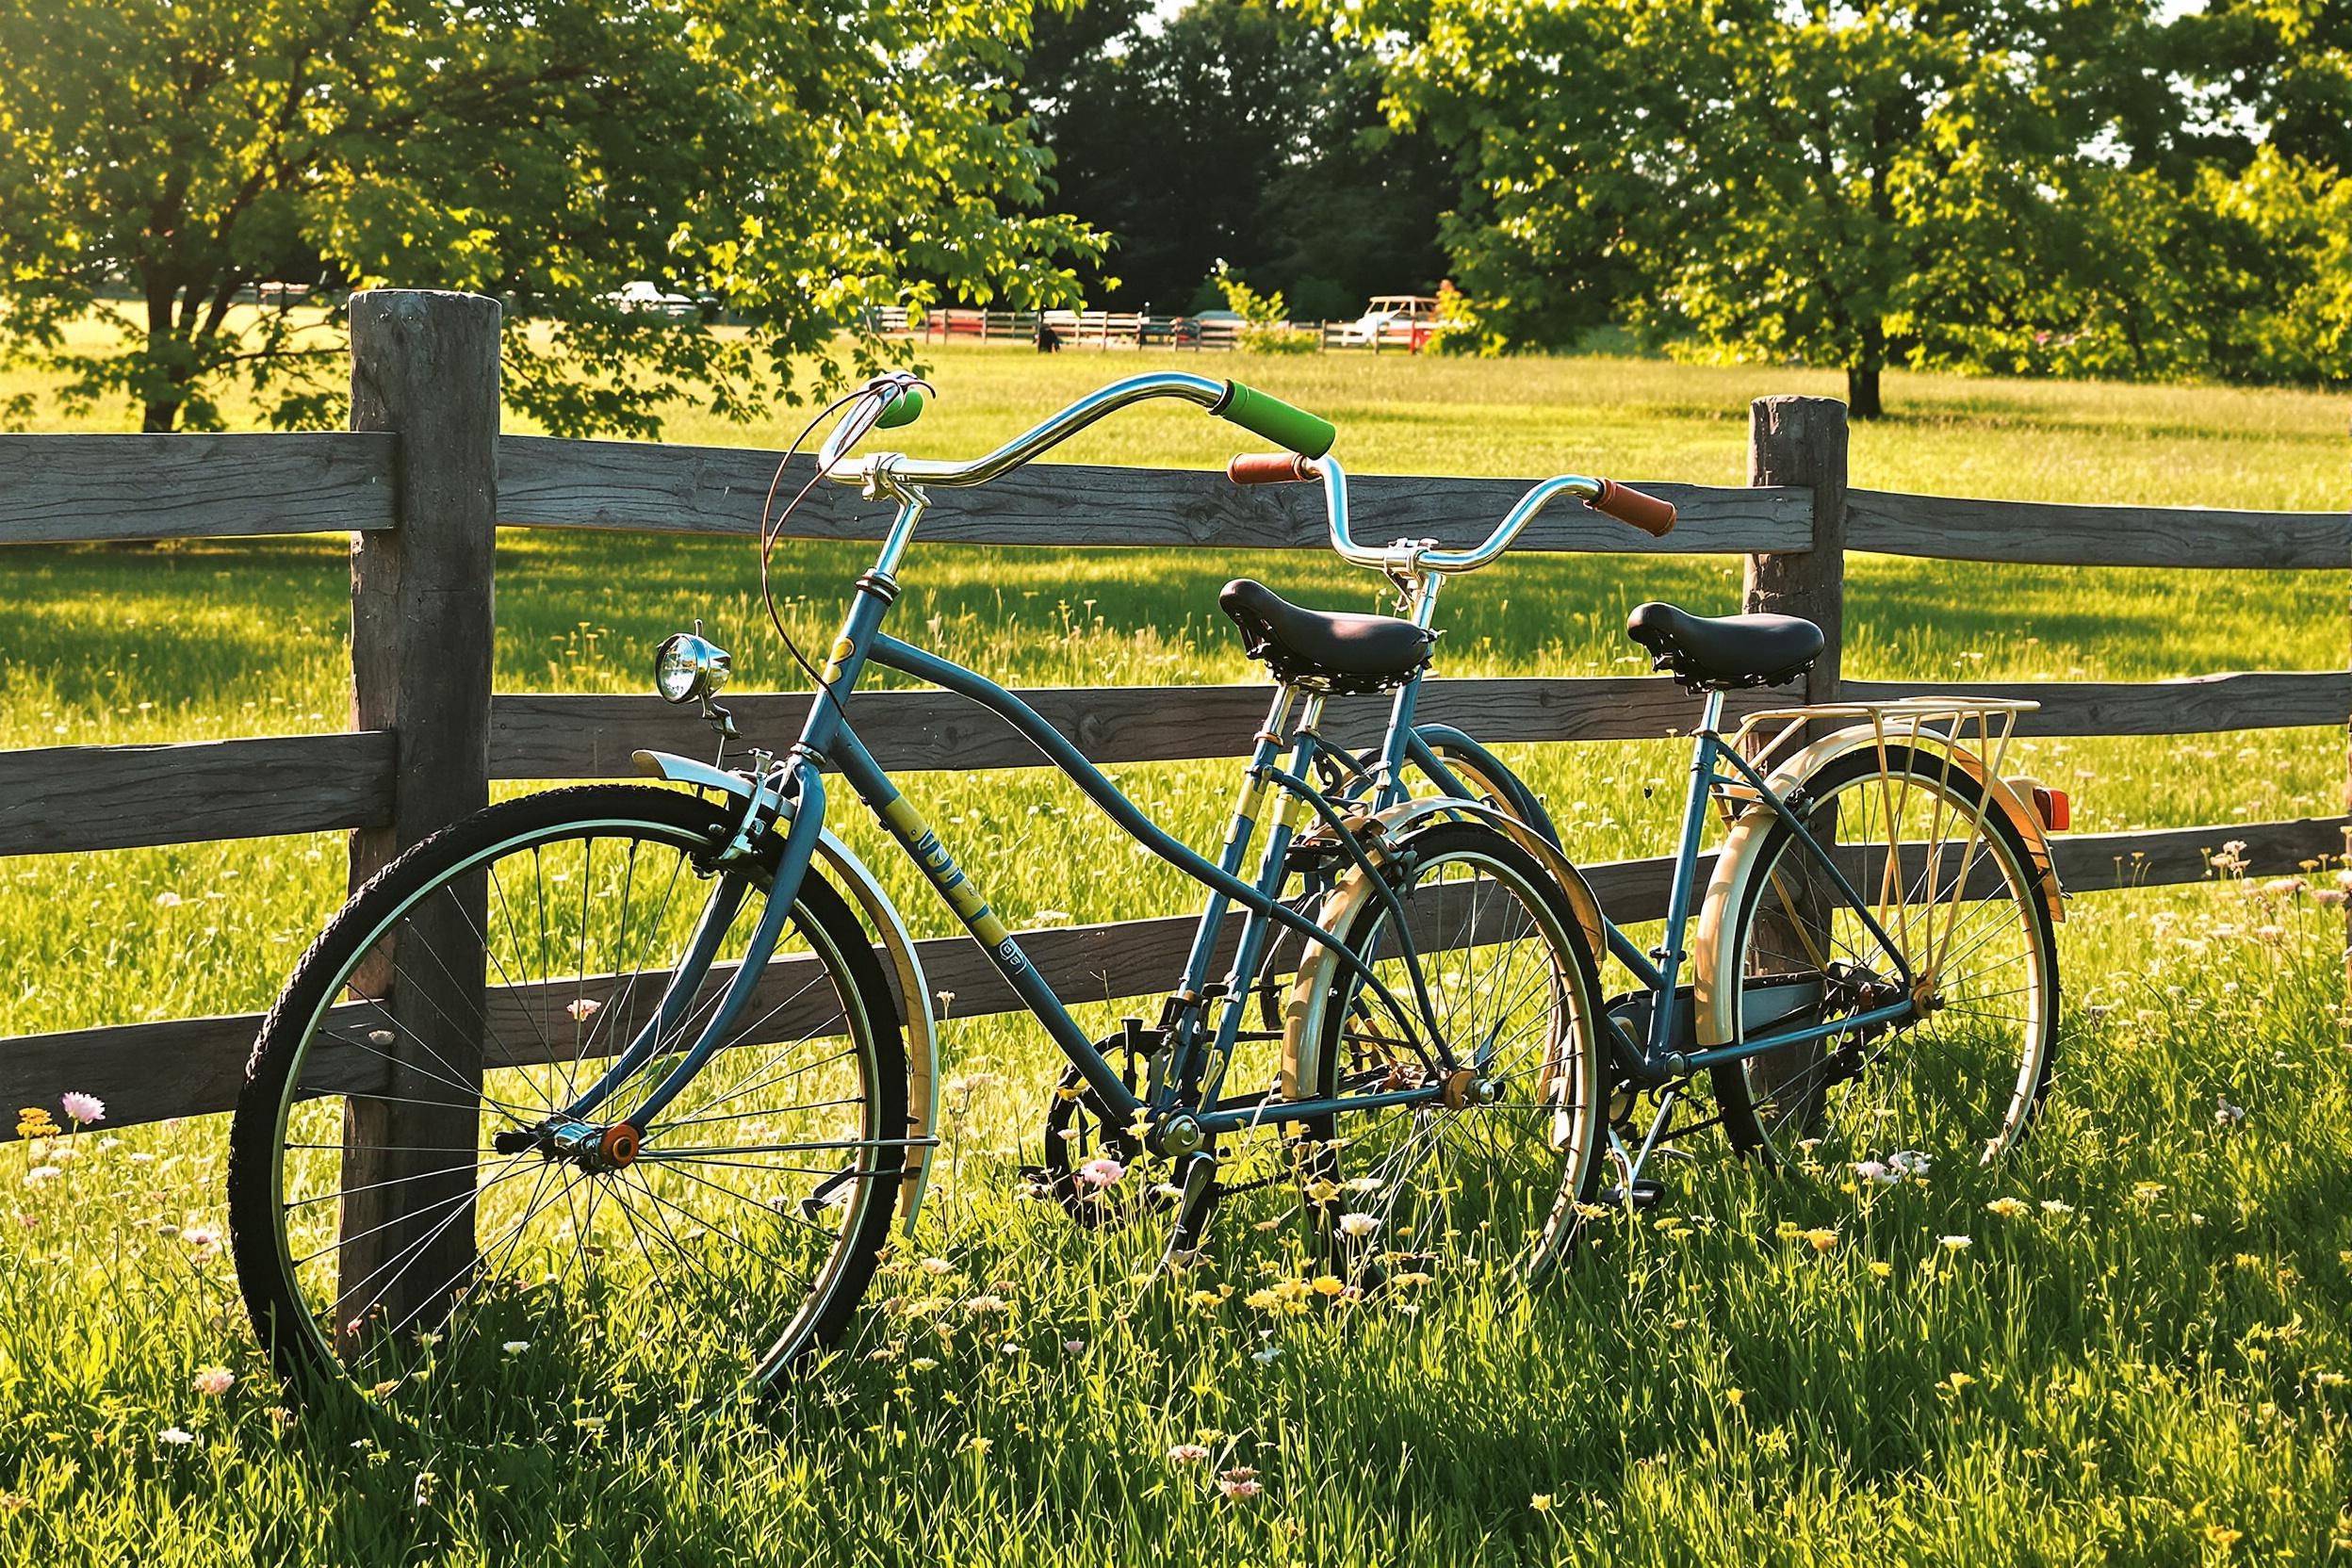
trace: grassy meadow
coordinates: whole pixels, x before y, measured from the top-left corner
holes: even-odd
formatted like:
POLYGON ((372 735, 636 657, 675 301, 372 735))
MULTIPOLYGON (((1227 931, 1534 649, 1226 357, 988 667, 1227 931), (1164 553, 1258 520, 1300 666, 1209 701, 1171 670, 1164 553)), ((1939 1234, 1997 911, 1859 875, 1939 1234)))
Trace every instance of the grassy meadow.
MULTIPOLYGON (((474 1561, 1036 1564, 1539 1561, 2208 1561, 2352 1560, 2352 1106, 2341 1034, 2343 911, 2259 877, 2075 900, 2061 936, 2070 1021, 2050 1122, 2009 1165, 1861 1191, 1840 1167, 1766 1174, 1697 1139, 1672 1208, 1618 1228, 1559 1286, 1270 1315, 1137 1276, 1160 1239, 1149 1230, 1086 1234, 1011 1193, 1053 1068, 1032 1026, 997 1019, 951 1025, 952 1169, 841 1358, 760 1413, 696 1428, 486 1431, 449 1446, 402 1443, 286 1407, 245 1326, 219 1232, 224 1126, 215 1119, 0 1147, 0 1541, 20 1561, 474 1561), (939 1289, 1003 1296, 1010 1313, 915 1326, 888 1302, 939 1289), (1245 1466, 1264 1490, 1228 1498, 1217 1479, 1245 1466)), ((0 551, 0 746, 115 743, 336 729, 349 721, 340 541, 0 551)), ((1751 396, 1839 388, 1826 373, 1595 358, 1493 363, 958 350, 932 354, 942 399, 905 444, 927 454, 969 453, 1104 379, 1161 362, 1238 376, 1336 418, 1353 469, 1533 475, 1561 469, 1737 484, 1751 396)), ((1894 416, 1854 433, 1855 483, 1940 493, 2323 509, 2344 500, 2344 400, 2203 388, 2082 387, 1902 375, 1887 382, 1894 416)), ((264 1007, 341 893, 340 840, 316 837, 0 862, 0 1035, 264 1007)), ((1856 559, 1849 584, 1847 669, 1861 678, 2136 678, 2344 664, 2340 574, 2156 574, 1856 559)), ((1370 579, 1321 558, 917 546, 895 629, 1013 683, 1175 683, 1250 678, 1213 596, 1226 577, 1252 574, 1308 602, 1370 608, 1370 579)), ((791 665, 762 630, 747 545, 527 532, 500 542, 500 688, 642 691, 649 645, 695 614, 736 654, 741 689, 787 683, 791 665)), ((2023 744, 2022 768, 2073 790, 2082 829, 2333 814, 2344 805, 2341 729, 2023 744)), ((1515 557, 1451 590, 1441 669, 1458 675, 1635 671, 1623 615, 1642 598, 1736 609, 1736 560, 1515 557)), ((942 834, 1016 926, 1181 908, 1184 885, 1102 833, 1073 790, 1028 773, 906 780, 942 834)), ((1517 748, 1582 859, 1659 852, 1681 758, 1662 743, 1517 748)), ((1072 443, 1070 459, 1212 466, 1236 449, 1227 428, 1178 409, 1125 416, 1072 443)), ((1196 844, 1222 825, 1230 764, 1119 769, 1129 791, 1196 844)), ((792 546, 779 560, 794 635, 822 647, 862 549, 792 546)), ((671 440, 782 445, 792 428, 738 429, 680 410, 671 440)), ((911 874, 874 855, 919 930, 948 928, 911 874)))

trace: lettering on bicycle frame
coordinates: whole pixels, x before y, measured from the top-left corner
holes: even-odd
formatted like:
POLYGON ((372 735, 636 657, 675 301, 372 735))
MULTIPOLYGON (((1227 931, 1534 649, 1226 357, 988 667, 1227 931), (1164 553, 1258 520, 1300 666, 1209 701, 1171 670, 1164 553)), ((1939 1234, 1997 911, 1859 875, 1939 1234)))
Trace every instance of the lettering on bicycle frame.
POLYGON ((879 815, 975 937, 1013 971, 1026 970, 1030 965, 1008 930, 910 803, 902 794, 885 804, 879 815))

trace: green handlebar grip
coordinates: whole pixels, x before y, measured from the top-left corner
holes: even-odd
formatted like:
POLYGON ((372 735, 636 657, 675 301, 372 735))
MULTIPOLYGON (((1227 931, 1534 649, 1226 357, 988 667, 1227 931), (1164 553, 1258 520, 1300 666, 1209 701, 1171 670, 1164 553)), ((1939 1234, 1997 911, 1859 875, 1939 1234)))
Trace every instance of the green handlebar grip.
POLYGON ((924 405, 924 397, 920 388, 909 385, 903 387, 886 402, 875 422, 876 428, 890 429, 911 424, 920 416, 924 405))
POLYGON ((1226 393, 1210 412, 1310 460, 1325 456, 1336 439, 1336 428, 1329 421, 1236 382, 1228 382, 1226 393))

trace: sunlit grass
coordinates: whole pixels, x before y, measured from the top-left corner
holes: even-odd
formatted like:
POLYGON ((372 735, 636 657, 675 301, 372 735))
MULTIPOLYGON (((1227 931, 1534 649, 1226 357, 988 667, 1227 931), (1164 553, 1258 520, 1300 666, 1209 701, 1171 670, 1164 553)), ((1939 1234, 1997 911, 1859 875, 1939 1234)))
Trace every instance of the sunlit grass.
MULTIPOLYGON (((1024 1020, 955 1021, 947 1041, 959 1112, 917 1256, 947 1258, 956 1276, 887 1275, 849 1352, 760 1418, 697 1429, 489 1431, 456 1448, 406 1447, 281 1409, 217 1249, 224 1126, 218 1118, 0 1151, 0 1537, 23 1561, 440 1560, 937 1562, 1936 1561, 2318 1560, 2352 1537, 2344 1425, 2352 1412, 2352 1113, 2338 1037, 2342 915, 2298 894, 2212 888, 2074 901, 2061 937, 2071 1036, 2045 1133, 2001 1171, 1938 1170, 1924 1186, 1849 1193, 1838 1169, 1765 1176, 1696 1139, 1672 1210, 1613 1236, 1555 1290, 1271 1316, 1237 1305, 1251 1282, 1218 1271, 1144 1288, 1156 1231, 1085 1233, 1011 1194, 1015 1160, 1034 1157, 1051 1054, 1024 1020), (888 1301, 938 1289, 1005 1295, 1010 1315, 918 1330, 888 1301), (1262 1496, 1229 1502, 1215 1478, 1255 1468, 1262 1496), (238 1375, 222 1397, 193 1389, 212 1365, 238 1375), (2224 1129, 2215 1097, 2250 1112, 2224 1129)), ((0 555, 0 746, 140 743, 345 728, 347 580, 339 543, 297 540, 0 555)), ((1621 361, 1267 360, 986 351, 936 354, 943 401, 918 430, 923 450, 970 452, 1102 379, 1156 362, 1239 376, 1339 417, 1357 470, 1538 473, 1562 467, 1739 483, 1749 395, 1838 389, 1828 375, 1621 361)), ((1 1032, 263 1008, 343 891, 340 839, 325 836, 0 862, 1 1032)), ((1856 483, 1950 493, 2309 508, 2342 504, 2344 400, 2287 394, 1892 378, 1894 419, 1855 432, 1856 483)), ((2230 669, 2342 667, 2339 574, 2167 574, 1855 560, 1845 668, 1866 678, 2150 678, 2230 669)), ((1371 607, 1371 579, 1316 556, 917 547, 892 628, 1015 684, 1180 683, 1252 678, 1213 601, 1226 577, 1251 573, 1310 603, 1371 607)), ((530 532, 501 542, 498 679, 504 690, 643 691, 650 643, 697 613, 736 654, 744 690, 794 682, 760 623, 747 545, 530 532)), ((2018 766, 2075 791, 2080 826, 2101 829, 2334 814, 2344 800, 2340 730, 2024 743, 2018 766)), ((1016 924, 1174 911, 1188 889, 1112 837, 1070 789, 1029 771, 905 780, 958 857, 1016 924)), ((1446 675, 1635 673, 1623 615, 1644 597, 1735 609, 1735 561, 1525 556, 1457 586, 1442 613, 1446 675)), ((1683 756, 1656 743, 1511 748, 1586 861, 1662 852, 1683 756)), ((1070 449, 1071 458, 1212 466, 1235 449, 1225 427, 1178 415, 1121 421, 1070 449)), ((1222 825, 1231 763, 1116 769, 1152 812, 1198 844, 1222 825)), ((865 550, 805 545, 784 557, 788 621, 806 646, 825 644, 865 550)), ((850 825, 920 930, 948 929, 915 874, 850 825)), ((778 443, 791 433, 678 418, 672 439, 778 443)))

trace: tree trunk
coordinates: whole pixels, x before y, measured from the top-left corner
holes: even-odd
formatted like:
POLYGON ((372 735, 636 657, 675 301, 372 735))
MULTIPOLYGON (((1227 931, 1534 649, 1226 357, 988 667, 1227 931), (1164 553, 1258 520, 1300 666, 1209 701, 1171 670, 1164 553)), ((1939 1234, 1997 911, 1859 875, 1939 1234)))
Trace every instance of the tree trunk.
POLYGON ((1880 417, 1883 413, 1880 389, 1881 369, 1875 365, 1866 366, 1852 366, 1847 368, 1849 417, 1856 419, 1880 417))
POLYGON ((142 433, 171 433, 175 428, 177 416, 183 400, 174 397, 169 400, 152 399, 143 404, 142 433))

